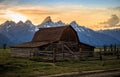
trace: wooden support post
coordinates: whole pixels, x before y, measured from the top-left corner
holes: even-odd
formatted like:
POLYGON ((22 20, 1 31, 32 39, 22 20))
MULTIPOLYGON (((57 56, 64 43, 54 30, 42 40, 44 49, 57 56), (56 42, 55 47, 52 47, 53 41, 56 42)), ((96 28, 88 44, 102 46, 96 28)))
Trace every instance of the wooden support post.
POLYGON ((79 48, 79 60, 83 59, 82 58, 82 53, 81 55, 82 50, 83 49, 79 48))
POLYGON ((56 61, 56 51, 54 47, 53 52, 53 63, 57 62, 56 61))
POLYGON ((113 45, 111 43, 110 48, 111 53, 113 50, 113 45))
POLYGON ((3 44, 3 49, 6 49, 7 45, 8 44, 3 44))
POLYGON ((101 61, 102 59, 103 61, 102 55, 102 51, 100 47, 99 57, 101 61))
POLYGON ((62 41, 61 45, 62 49, 62 54, 63 60, 65 56, 64 53, 64 43, 62 41))
POLYGON ((72 56, 76 58, 74 59, 79 59, 77 55, 75 54, 74 53, 67 45, 64 45, 64 47, 68 50, 71 55, 72 56))
POLYGON ((104 54, 105 54, 107 50, 107 46, 105 44, 104 46, 104 54))
POLYGON ((117 51, 117 47, 115 43, 114 48, 114 55, 115 55, 117 51))
POLYGON ((29 52, 30 53, 30 57, 32 57, 32 49, 33 51, 32 47, 29 52))
POLYGON ((29 56, 31 57, 31 49, 29 52, 29 56))
POLYGON ((119 48, 117 48, 117 53, 116 54, 118 60, 119 58, 119 48))

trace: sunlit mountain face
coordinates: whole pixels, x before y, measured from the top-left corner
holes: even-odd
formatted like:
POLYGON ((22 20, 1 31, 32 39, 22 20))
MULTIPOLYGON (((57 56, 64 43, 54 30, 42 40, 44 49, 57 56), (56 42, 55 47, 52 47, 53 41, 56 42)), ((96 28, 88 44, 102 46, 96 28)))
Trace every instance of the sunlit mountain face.
POLYGON ((24 0, 0 0, 0 24, 1 24, 8 20, 11 21, 15 21, 13 22, 17 23, 20 21, 24 22, 27 20, 31 20, 34 25, 40 25, 45 18, 49 16, 52 17, 52 18, 54 22, 59 22, 57 21, 61 20, 66 24, 68 24, 72 22, 72 21, 76 21, 79 25, 84 25, 84 26, 94 30, 98 30, 111 29, 120 28, 120 0, 62 0, 28 0, 30 1, 24 0))

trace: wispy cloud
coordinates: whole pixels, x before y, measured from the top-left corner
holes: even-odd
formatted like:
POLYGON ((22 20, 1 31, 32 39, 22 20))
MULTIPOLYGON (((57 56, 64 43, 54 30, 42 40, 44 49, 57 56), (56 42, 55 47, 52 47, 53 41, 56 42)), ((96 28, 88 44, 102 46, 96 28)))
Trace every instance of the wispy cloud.
MULTIPOLYGON (((11 11, 12 11, 17 14, 21 14, 25 16, 29 19, 35 24, 40 24, 47 16, 51 16, 51 19, 52 17, 53 21, 56 21, 61 20, 66 23, 69 23, 74 20, 78 22, 78 24, 86 26, 93 29, 97 29, 104 28, 105 24, 100 24, 98 23, 103 22, 107 24, 108 25, 110 25, 111 20, 113 22, 112 20, 112 19, 116 17, 114 16, 110 21, 110 18, 109 18, 111 15, 115 15, 117 16, 116 18, 120 19, 119 12, 119 7, 109 9, 109 8, 94 7, 93 9, 93 7, 89 7, 81 5, 53 5, 49 6, 37 5, 32 6, 30 5, 22 5, 14 6, 18 3, 17 0, 14 3, 7 5, 4 4, 8 2, 0 1, 3 3, 0 3, 0 22, 2 22, 8 19, 4 17, 5 13, 10 10, 11 11), (107 20, 108 19, 108 22, 107 20), (98 26, 95 26, 96 25, 98 26)), ((111 24, 113 25, 115 25, 113 24, 111 24)), ((114 22, 115 23, 115 20, 114 22)))
POLYGON ((113 10, 117 10, 120 11, 120 6, 112 8, 113 10))
POLYGON ((105 25, 104 27, 115 27, 120 26, 120 20, 118 16, 116 15, 111 15, 111 19, 110 17, 107 21, 99 23, 105 25))
POLYGON ((59 14, 59 12, 51 10, 49 7, 26 7, 22 8, 12 9, 13 11, 25 14, 36 14, 43 15, 52 14, 50 15, 55 14, 59 14))

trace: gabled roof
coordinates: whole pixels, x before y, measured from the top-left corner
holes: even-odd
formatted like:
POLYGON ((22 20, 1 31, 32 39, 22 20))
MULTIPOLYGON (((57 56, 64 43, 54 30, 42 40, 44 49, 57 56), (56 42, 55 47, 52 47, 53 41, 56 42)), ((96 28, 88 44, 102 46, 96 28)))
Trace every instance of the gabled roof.
POLYGON ((36 32, 32 41, 33 42, 40 42, 43 41, 41 42, 45 41, 52 42, 59 41, 61 37, 63 32, 66 28, 70 27, 72 26, 64 26, 60 27, 56 27, 52 28, 54 27, 50 28, 43 28, 36 32))

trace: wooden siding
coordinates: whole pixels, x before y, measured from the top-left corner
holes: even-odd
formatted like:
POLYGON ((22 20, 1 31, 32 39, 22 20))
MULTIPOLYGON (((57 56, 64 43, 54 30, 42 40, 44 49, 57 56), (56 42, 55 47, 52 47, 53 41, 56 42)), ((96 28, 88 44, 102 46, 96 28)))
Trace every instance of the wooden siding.
POLYGON ((77 34, 71 27, 69 27, 64 30, 60 39, 60 41, 69 42, 73 42, 76 43, 74 42, 78 43, 79 41, 77 34))
POLYGON ((38 50, 38 48, 11 48, 11 52, 12 50, 11 55, 13 57, 30 57, 35 55, 35 52, 39 51, 38 50))
POLYGON ((94 51, 94 47, 86 45, 87 44, 81 44, 83 43, 79 44, 79 49, 80 47, 81 51, 94 51))

